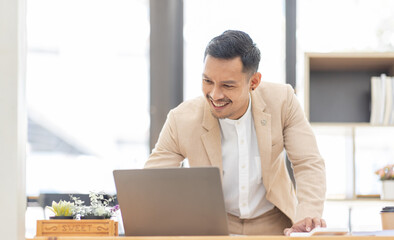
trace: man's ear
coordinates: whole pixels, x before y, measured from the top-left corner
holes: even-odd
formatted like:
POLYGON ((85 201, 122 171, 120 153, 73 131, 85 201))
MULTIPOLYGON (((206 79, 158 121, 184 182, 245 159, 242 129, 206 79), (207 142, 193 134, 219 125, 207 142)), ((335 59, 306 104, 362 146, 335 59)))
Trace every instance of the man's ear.
POLYGON ((249 91, 253 91, 254 90, 258 87, 261 82, 261 73, 257 72, 253 74, 250 79, 250 87, 249 91))

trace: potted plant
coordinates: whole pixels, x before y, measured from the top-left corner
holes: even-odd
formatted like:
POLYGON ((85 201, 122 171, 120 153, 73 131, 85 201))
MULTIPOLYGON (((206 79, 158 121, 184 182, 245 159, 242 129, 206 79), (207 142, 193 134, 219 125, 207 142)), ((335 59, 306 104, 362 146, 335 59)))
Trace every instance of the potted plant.
POLYGON ((382 190, 381 199, 388 200, 394 200, 394 164, 390 164, 381 168, 374 172, 379 176, 379 177, 382 182, 382 190))
POLYGON ((108 199, 104 197, 106 195, 103 193, 98 193, 92 192, 89 194, 90 202, 90 206, 84 205, 84 201, 81 201, 79 198, 71 196, 71 198, 75 204, 75 217, 83 219, 109 219, 119 210, 119 206, 117 205, 111 208, 110 203, 114 201, 115 197, 109 197, 108 199))
POLYGON ((118 227, 118 222, 113 219, 109 219, 116 214, 117 210, 119 210, 119 206, 111 207, 109 205, 114 199, 114 197, 104 197, 108 195, 101 193, 95 193, 93 192, 89 194, 91 204, 89 206, 85 206, 83 201, 79 199, 79 197, 70 196, 72 202, 59 201, 59 203, 53 202, 51 207, 46 207, 55 213, 55 217, 53 217, 49 220, 37 220, 37 228, 36 235, 39 236, 113 236, 119 236, 118 227), (75 220, 64 220, 65 218, 75 218, 75 220), (53 220, 52 219, 64 219, 62 220, 53 220), (81 219, 88 219, 86 220, 79 220, 81 219))
POLYGON ((73 218, 75 211, 75 204, 67 201, 60 200, 57 204, 54 200, 52 203, 52 205, 51 207, 47 206, 47 208, 51 210, 55 215, 56 216, 51 216, 50 219, 73 219, 73 218))

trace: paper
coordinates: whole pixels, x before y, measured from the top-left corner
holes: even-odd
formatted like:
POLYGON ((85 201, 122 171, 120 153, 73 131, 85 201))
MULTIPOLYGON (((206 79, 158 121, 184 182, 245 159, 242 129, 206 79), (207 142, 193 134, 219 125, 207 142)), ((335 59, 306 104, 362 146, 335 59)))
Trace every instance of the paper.
POLYGON ((344 235, 348 234, 348 229, 346 228, 316 228, 309 232, 294 232, 289 235, 292 237, 299 237, 318 236, 331 236, 344 235))
POLYGON ((351 235, 354 236, 394 236, 394 230, 384 230, 380 231, 368 231, 356 232, 352 232, 351 235))

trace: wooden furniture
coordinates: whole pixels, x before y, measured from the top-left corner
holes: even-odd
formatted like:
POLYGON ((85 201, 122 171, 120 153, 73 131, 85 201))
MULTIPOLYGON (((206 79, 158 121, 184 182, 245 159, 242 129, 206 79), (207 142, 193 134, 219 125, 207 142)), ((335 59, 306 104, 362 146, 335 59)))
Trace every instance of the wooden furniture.
MULTIPOLYGON (((363 52, 359 53, 344 52, 340 53, 305 53, 304 64, 304 108, 306 115, 315 131, 328 132, 333 135, 349 136, 348 154, 343 158, 346 158, 346 164, 340 166, 346 169, 346 178, 343 183, 346 187, 346 192, 343 193, 339 200, 331 200, 328 204, 340 204, 348 207, 349 225, 350 229, 353 221, 351 219, 353 207, 368 203, 373 204, 377 202, 380 204, 386 204, 380 200, 378 195, 360 195, 356 190, 359 185, 356 178, 357 163, 356 160, 356 133, 360 130, 371 128, 376 132, 382 128, 391 128, 389 127, 372 126, 370 122, 371 76, 379 76, 383 73, 389 76, 394 74, 394 52, 363 52)), ((392 202, 387 202, 388 206, 392 205, 392 202)), ((331 151, 336 152, 335 147, 331 151)))
POLYGON ((346 195, 346 199, 357 199, 360 197, 379 197, 378 195, 372 196, 359 195, 356 189, 356 147, 355 143, 356 133, 356 129, 368 127, 380 127, 370 125, 371 83, 371 76, 379 76, 383 73, 389 76, 394 74, 394 52, 362 52, 356 53, 344 52, 342 53, 305 53, 304 92, 304 109, 307 117, 314 128, 320 127, 336 129, 340 128, 349 130, 351 134, 352 144, 352 159, 348 159, 352 166, 352 171, 348 172, 349 178, 346 184, 351 192, 347 190, 346 195))
POLYGON ((370 116, 370 102, 371 90, 370 81, 372 76, 380 76, 383 72, 387 75, 394 75, 394 52, 386 53, 374 53, 305 53, 305 72, 304 95, 305 93, 304 105, 307 118, 313 123, 346 125, 369 124, 370 116))
POLYGON ((306 237, 296 237, 274 236, 200 236, 182 237, 184 236, 176 237, 177 236, 170 237, 172 236, 167 237, 163 236, 164 237, 98 237, 59 237, 55 238, 45 237, 37 237, 33 239, 36 240, 90 240, 148 240, 152 239, 159 240, 272 240, 284 240, 288 239, 305 240, 392 240, 394 236, 328 236, 306 237))
POLYGON ((58 219, 54 220, 37 220, 37 230, 36 235, 37 237, 42 236, 96 236, 118 236, 118 222, 111 220, 107 219, 91 220, 63 220, 58 219))

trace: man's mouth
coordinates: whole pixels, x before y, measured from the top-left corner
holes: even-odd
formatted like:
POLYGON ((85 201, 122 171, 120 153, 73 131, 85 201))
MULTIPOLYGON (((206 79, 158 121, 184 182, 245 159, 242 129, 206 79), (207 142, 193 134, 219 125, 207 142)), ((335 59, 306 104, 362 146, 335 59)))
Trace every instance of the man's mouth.
POLYGON ((219 109, 223 108, 231 102, 224 102, 222 101, 216 102, 211 99, 210 100, 212 104, 215 109, 219 109))

